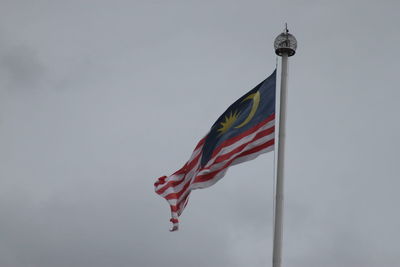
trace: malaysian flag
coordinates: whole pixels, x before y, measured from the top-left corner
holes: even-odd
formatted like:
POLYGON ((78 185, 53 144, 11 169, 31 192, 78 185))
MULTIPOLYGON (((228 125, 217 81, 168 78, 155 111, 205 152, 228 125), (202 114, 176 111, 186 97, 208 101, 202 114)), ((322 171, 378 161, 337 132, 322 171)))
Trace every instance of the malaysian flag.
POLYGON ((205 188, 214 184, 223 177, 230 166, 256 158, 260 154, 274 150, 275 108, 276 74, 276 69, 270 76, 230 106, 218 119, 213 125, 207 135, 199 141, 190 158, 183 167, 170 176, 163 176, 159 178, 155 184, 155 192, 166 199, 170 205, 171 213, 172 231, 178 230, 178 218, 182 213, 187 204, 190 193, 194 189, 205 188))

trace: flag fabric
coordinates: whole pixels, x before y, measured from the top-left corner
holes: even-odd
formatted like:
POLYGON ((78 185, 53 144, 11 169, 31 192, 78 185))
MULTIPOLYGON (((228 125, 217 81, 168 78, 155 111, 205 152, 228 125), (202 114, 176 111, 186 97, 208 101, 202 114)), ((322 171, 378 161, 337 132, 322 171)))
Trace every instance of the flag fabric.
POLYGON ((172 231, 178 230, 178 218, 182 213, 188 202, 189 196, 192 190, 209 187, 214 184, 223 177, 230 166, 256 158, 260 154, 274 150, 275 132, 275 103, 276 81, 276 69, 270 76, 230 106, 218 119, 213 125, 207 135, 198 142, 190 158, 183 167, 170 176, 161 176, 155 183, 155 192, 166 199, 170 205, 171 213, 172 231))

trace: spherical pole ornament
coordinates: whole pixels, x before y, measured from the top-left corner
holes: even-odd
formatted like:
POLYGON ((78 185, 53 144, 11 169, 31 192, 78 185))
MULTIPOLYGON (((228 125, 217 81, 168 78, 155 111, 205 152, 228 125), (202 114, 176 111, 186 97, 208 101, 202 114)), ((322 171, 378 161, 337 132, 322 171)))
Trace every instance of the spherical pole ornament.
POLYGON ((275 53, 280 56, 284 55, 282 54, 287 54, 289 57, 294 55, 296 51, 297 47, 297 41, 295 37, 291 34, 289 32, 286 25, 285 31, 277 36, 274 42, 275 53))

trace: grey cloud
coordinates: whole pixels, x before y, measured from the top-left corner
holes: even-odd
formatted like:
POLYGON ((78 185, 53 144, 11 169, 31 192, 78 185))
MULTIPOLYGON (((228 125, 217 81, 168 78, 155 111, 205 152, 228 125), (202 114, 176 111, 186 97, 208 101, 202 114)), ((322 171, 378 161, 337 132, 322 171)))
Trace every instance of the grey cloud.
POLYGON ((44 67, 40 61, 37 54, 30 48, 24 45, 18 45, 20 46, 15 46, 2 49, 0 56, 0 71, 3 82, 7 88, 11 89, 32 89, 38 86, 40 82, 43 77, 45 71, 44 67))
POLYGON ((169 211, 167 203, 152 191, 156 177, 172 173, 186 161, 193 147, 227 106, 272 72, 275 65, 272 43, 286 21, 299 43, 298 53, 290 59, 284 246, 284 266, 341 266, 346 267, 399 266, 398 246, 400 217, 397 212, 399 178, 398 156, 400 128, 398 122, 400 92, 397 88, 398 55, 392 45, 400 41, 397 32, 399 3, 392 1, 348 1, 344 3, 328 1, 171 1, 167 3, 156 1, 3 1, 0 16, 2 39, 0 46, 1 103, 0 108, 0 266, 15 267, 188 266, 270 266, 272 252, 273 153, 266 154, 253 161, 232 167, 224 178, 208 190, 195 190, 181 219, 181 231, 169 234, 169 211))

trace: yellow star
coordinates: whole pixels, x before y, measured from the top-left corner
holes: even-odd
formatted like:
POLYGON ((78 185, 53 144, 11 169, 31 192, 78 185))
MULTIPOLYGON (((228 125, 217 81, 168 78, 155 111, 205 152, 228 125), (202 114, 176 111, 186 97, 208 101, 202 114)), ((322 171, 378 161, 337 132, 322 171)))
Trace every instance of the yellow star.
POLYGON ((240 113, 241 112, 234 111, 232 114, 232 110, 228 116, 225 116, 225 120, 219 125, 221 126, 217 131, 219 132, 219 136, 220 136, 226 132, 230 129, 237 119, 240 113))

